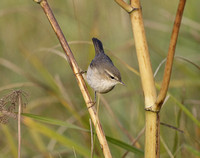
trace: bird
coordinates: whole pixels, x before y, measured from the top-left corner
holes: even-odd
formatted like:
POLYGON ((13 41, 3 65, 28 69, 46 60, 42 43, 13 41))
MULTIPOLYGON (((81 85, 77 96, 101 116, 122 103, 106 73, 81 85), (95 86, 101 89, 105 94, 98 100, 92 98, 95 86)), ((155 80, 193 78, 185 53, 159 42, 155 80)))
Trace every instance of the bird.
POLYGON ((96 38, 92 38, 93 43, 95 50, 95 56, 88 67, 87 72, 86 79, 89 85, 95 92, 95 101, 96 99, 96 93, 101 93, 101 94, 110 92, 117 84, 125 85, 122 81, 120 72, 114 65, 111 59, 106 55, 104 51, 102 42, 98 39, 96 38))

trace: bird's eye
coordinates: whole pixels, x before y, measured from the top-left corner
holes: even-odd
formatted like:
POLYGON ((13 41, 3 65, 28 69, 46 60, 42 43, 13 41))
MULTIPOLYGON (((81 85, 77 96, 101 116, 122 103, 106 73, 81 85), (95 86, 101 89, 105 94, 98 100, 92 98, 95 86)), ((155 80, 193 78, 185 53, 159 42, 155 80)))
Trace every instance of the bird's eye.
POLYGON ((105 74, 111 79, 114 80, 115 79, 116 80, 115 76, 112 74, 107 70, 105 70, 105 74))
POLYGON ((114 77, 112 76, 109 77, 112 79, 114 79, 114 77))

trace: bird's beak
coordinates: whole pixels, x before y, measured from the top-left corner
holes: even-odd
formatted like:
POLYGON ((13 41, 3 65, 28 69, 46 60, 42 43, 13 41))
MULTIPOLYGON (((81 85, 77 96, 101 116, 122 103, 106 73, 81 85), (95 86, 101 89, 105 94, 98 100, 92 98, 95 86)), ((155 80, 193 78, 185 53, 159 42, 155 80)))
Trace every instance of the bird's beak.
POLYGON ((122 84, 124 86, 126 86, 122 81, 118 83, 122 84))

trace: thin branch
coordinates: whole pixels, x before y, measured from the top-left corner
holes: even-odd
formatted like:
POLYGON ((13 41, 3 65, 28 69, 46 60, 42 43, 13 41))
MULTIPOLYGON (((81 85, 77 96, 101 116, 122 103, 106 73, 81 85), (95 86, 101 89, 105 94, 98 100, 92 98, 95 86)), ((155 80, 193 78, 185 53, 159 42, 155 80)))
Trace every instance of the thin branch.
POLYGON ((163 139, 161 135, 160 139, 164 147, 168 154, 170 158, 174 158, 174 157, 172 153, 167 145, 163 139))
POLYGON ((178 37, 179 29, 180 29, 181 21, 183 14, 184 9, 186 0, 180 0, 176 16, 175 20, 171 37, 171 39, 169 47, 167 59, 165 68, 163 80, 159 94, 156 101, 155 108, 156 109, 159 111, 162 105, 167 93, 169 85, 171 74, 173 62, 175 51, 177 41, 178 37))
MULTIPOLYGON (((195 63, 192 61, 188 59, 181 56, 175 56, 173 57, 187 62, 194 66, 198 69, 200 70, 200 66, 195 63)), ((167 58, 164 58, 160 63, 154 73, 154 78, 155 78, 161 66, 166 62, 167 58)))
MULTIPOLYGON (((121 128, 121 130, 127 137, 132 142, 134 142, 135 139, 132 137, 130 133, 126 130, 122 124, 118 119, 114 113, 111 109, 108 103, 103 95, 101 95, 101 100, 105 107, 107 112, 108 112, 111 118, 113 118, 119 128, 120 130, 121 128)), ((140 148, 140 144, 138 142, 136 145, 137 148, 140 148)))
POLYGON ((21 114, 22 104, 22 100, 21 93, 16 92, 19 94, 17 94, 18 96, 17 95, 18 99, 18 158, 22 157, 21 156, 21 114))
MULTIPOLYGON (((145 131, 145 127, 143 127, 143 128, 139 133, 135 139, 132 143, 132 146, 136 145, 134 144, 138 142, 141 137, 144 133, 145 131)), ((122 158, 124 158, 128 155, 129 151, 127 151, 123 154, 122 158)))
POLYGON ((94 147, 93 134, 93 129, 91 119, 89 119, 90 128, 91 138, 91 158, 93 158, 94 152, 94 147))
POLYGON ((62 32, 60 27, 57 22, 55 18, 47 1, 48 0, 33 0, 36 2, 41 6, 45 13, 53 29, 56 34, 63 49, 65 53, 69 63, 77 80, 79 87, 81 91, 87 107, 91 118, 95 128, 97 135, 97 136, 99 140, 101 148, 102 146, 103 153, 105 158, 112 158, 109 147, 107 142, 99 119, 96 113, 96 111, 93 105, 93 102, 91 96, 90 96, 84 80, 77 63, 69 46, 62 32), (90 107, 92 107, 92 108, 88 108, 90 107))
POLYGON ((133 7, 122 0, 115 0, 116 3, 120 6, 126 11, 129 13, 130 13, 135 9, 133 7))
POLYGON ((168 127, 172 129, 176 130, 181 133, 184 133, 184 131, 179 129, 179 128, 173 126, 162 122, 159 123, 162 125, 168 127))
POLYGON ((74 157, 77 158, 77 155, 75 150, 73 146, 73 149, 74 157))
POLYGON ((195 63, 192 61, 188 59, 181 56, 175 56, 175 58, 177 58, 187 62, 193 65, 194 66, 199 70, 200 70, 200 66, 195 63))

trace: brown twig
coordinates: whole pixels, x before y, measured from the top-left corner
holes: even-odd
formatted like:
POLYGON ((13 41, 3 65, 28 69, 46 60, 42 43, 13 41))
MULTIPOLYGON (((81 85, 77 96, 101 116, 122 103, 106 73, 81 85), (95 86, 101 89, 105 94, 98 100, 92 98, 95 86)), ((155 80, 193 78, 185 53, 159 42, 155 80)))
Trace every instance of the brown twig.
MULTIPOLYGON (((139 64, 140 74, 145 100, 146 129, 145 134, 145 158, 155 157, 159 158, 160 154, 160 121, 159 112, 162 104, 166 96, 170 79, 171 72, 176 43, 181 20, 185 3, 186 0, 181 0, 178 8, 177 17, 174 24, 174 27, 171 39, 168 56, 166 65, 165 69, 164 78, 161 90, 159 95, 157 98, 153 74, 148 50, 147 42, 146 40, 144 26, 142 16, 141 9, 136 9, 138 10, 134 11, 129 12, 132 25, 133 34, 134 36, 137 55, 138 62, 139 64)), ((140 0, 131 0, 131 8, 140 8, 140 0)), ((127 5, 121 2, 123 0, 118 0, 120 6, 127 11, 127 5)))
POLYGON ((89 119, 90 128, 91 138, 91 158, 93 158, 94 152, 94 147, 93 134, 93 129, 91 119, 89 119))
POLYGON ((115 0, 115 2, 119 5, 125 10, 129 13, 131 13, 132 12, 134 8, 130 7, 132 6, 128 4, 122 0, 115 0))
POLYGON ((22 106, 22 98, 20 93, 22 92, 18 93, 20 92, 17 92, 18 94, 17 98, 18 96, 18 158, 22 157, 21 156, 21 112, 23 107, 22 106))
POLYGON ((101 148, 102 146, 103 153, 105 158, 110 158, 112 157, 106 140, 103 130, 101 126, 100 121, 97 115, 96 116, 96 111, 94 107, 90 108, 93 104, 93 102, 91 96, 90 96, 88 91, 84 80, 77 63, 67 42, 56 20, 53 14, 49 5, 48 4, 47 0, 33 0, 36 2, 40 4, 44 11, 56 34, 63 49, 65 53, 69 63, 77 80, 79 87, 81 91, 87 107, 91 118, 95 128, 97 135, 97 136, 99 140, 101 148))
MULTIPOLYGON (((135 139, 132 143, 131 145, 134 146, 138 141, 144 133, 145 131, 145 127, 143 127, 143 128, 139 133, 135 139)), ((122 158, 124 158, 128 155, 129 151, 127 151, 123 154, 122 158)))
MULTIPOLYGON (((132 137, 130 133, 126 130, 122 124, 115 115, 113 111, 111 109, 108 103, 105 98, 105 96, 104 98, 102 94, 101 96, 101 100, 105 107, 107 112, 109 113, 110 117, 112 117, 121 131, 127 136, 127 139, 128 137, 130 141, 133 142, 135 141, 135 138, 132 137)), ((138 148, 140 148, 141 147, 139 143, 137 141, 135 146, 138 148)))
POLYGON ((180 0, 176 16, 175 20, 171 37, 168 53, 167 59, 165 67, 164 75, 160 91, 157 98, 155 106, 155 109, 159 111, 163 103, 167 93, 169 85, 171 74, 173 62, 175 51, 177 40, 182 18, 185 5, 186 1, 187 0, 180 0))
POLYGON ((184 131, 178 128, 168 124, 161 122, 159 123, 162 125, 168 127, 177 131, 181 133, 184 133, 184 131))
POLYGON ((9 94, 0 99, 0 111, 1 115, 0 119, 0 123, 7 123, 9 118, 17 118, 18 120, 18 125, 17 123, 18 131, 18 158, 22 157, 21 156, 21 114, 24 106, 22 98, 23 96, 25 100, 27 95, 24 91, 20 90, 14 90, 9 94), (18 115, 16 115, 16 113, 14 111, 17 105, 18 109, 18 115))

